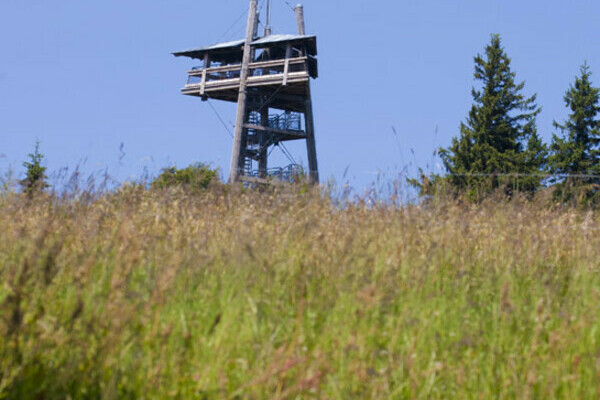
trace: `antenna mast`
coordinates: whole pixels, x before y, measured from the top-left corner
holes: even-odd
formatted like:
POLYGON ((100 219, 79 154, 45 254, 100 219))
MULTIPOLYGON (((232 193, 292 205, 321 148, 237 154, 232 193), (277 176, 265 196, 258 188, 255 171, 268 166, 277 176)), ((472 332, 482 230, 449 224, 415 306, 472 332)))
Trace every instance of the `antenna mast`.
POLYGON ((268 36, 271 35, 272 31, 271 24, 271 0, 267 0, 267 4, 266 15, 267 13, 266 19, 266 23, 264 31, 264 36, 268 36))

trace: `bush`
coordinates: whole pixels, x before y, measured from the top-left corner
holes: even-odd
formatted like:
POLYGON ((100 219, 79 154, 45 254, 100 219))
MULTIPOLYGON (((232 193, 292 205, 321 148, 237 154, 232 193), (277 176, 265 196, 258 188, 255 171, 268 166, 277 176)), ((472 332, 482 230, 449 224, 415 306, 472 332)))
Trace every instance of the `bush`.
POLYGON ((183 187, 187 189, 198 190, 205 190, 210 186, 220 182, 219 175, 219 170, 210 168, 208 165, 201 163, 197 163, 182 169, 178 169, 175 167, 165 168, 159 176, 151 183, 151 188, 162 189, 173 187, 183 187))

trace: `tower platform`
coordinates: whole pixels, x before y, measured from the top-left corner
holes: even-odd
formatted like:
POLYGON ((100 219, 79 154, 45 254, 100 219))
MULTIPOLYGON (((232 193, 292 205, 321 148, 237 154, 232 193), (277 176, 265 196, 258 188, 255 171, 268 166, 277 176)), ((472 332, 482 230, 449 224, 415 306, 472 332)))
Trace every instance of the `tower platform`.
MULTIPOLYGON (((254 96, 271 95, 275 89, 278 94, 271 99, 269 107, 284 110, 304 112, 304 99, 308 96, 307 87, 310 78, 316 79, 318 75, 317 47, 316 36, 296 35, 272 35, 252 41, 251 45, 255 48, 255 56, 249 65, 249 74, 246 82, 250 97, 254 96), (289 48, 292 57, 285 58, 289 48)), ((192 68, 188 73, 188 82, 181 91, 184 95, 234 102, 238 102, 242 65, 241 61, 245 40, 222 43, 203 48, 193 49, 172 53, 177 57, 185 57, 202 60, 202 65, 192 68)))

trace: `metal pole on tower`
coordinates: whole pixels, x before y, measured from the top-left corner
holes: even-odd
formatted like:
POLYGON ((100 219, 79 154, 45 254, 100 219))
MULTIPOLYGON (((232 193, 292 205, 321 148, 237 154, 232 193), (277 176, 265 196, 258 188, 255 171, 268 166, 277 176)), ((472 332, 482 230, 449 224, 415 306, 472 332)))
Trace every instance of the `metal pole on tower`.
POLYGON ((264 32, 264 36, 268 36, 272 34, 271 21, 271 0, 267 0, 267 5, 266 14, 267 14, 265 27, 264 32))

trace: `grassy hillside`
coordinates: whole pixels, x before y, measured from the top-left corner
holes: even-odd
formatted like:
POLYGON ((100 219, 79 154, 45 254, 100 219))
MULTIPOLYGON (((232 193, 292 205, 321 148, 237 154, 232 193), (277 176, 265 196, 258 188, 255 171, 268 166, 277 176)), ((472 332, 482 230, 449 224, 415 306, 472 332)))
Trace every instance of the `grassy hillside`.
POLYGON ((360 202, 339 208, 320 195, 287 189, 277 193, 215 191, 193 195, 180 192, 152 192, 131 188, 91 201, 39 198, 30 202, 15 194, 0 197, 0 399, 277 399, 600 398, 600 242, 598 213, 569 210, 551 210, 522 202, 492 202, 478 206, 447 203, 425 207, 366 206, 360 202))

